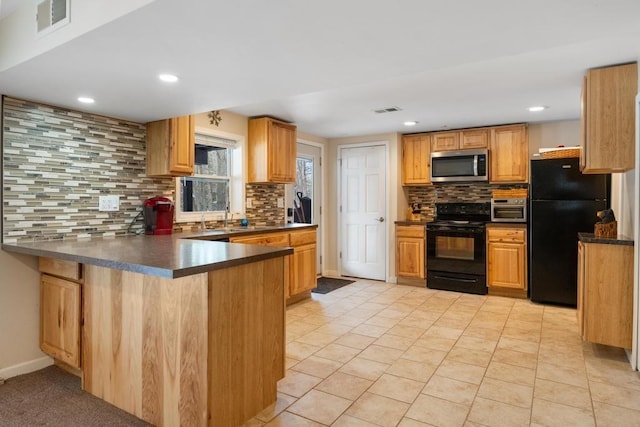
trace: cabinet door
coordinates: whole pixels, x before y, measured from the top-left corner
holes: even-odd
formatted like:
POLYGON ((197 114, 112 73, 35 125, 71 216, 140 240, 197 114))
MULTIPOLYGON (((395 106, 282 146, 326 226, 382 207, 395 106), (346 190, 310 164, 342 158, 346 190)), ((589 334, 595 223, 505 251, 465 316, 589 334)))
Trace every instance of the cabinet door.
POLYGON ((191 116, 182 116, 171 119, 171 126, 170 173, 177 175, 189 175, 193 174, 194 156, 194 146, 195 134, 194 121, 191 116))
POLYGON ((459 149, 459 140, 460 132, 456 131, 454 132, 441 132, 432 134, 432 151, 442 151, 455 150, 459 149))
POLYGON ((425 134, 420 135, 407 135, 402 137, 402 185, 424 185, 430 183, 430 136, 425 134))
POLYGON ((290 260, 290 287, 289 292, 291 296, 310 290, 316 287, 316 244, 310 244, 294 248, 294 252, 290 260))
POLYGON ((492 287, 500 287, 525 290, 525 278, 525 264, 526 248, 524 244, 520 243, 514 243, 496 242, 488 241, 487 268, 487 286, 492 287))
POLYGON ((582 122, 582 151, 581 166, 584 173, 600 173, 623 172, 634 168, 635 150, 635 98, 637 91, 638 78, 637 63, 589 70, 586 74, 583 86, 581 118, 582 122))
POLYGON ((146 175, 151 176, 185 176, 193 174, 194 152, 194 119, 190 116, 183 116, 147 123, 146 129, 146 175))
POLYGON ((297 150, 296 141, 296 131, 294 126, 272 120, 269 131, 269 137, 267 158, 268 164, 268 178, 270 182, 291 183, 295 182, 296 176, 296 169, 295 171, 297 150))
POLYGON ((489 129, 473 129, 471 130, 466 130, 461 132, 460 145, 460 149, 473 149, 488 148, 489 138, 489 129))
POLYGON ((80 284, 47 275, 41 274, 41 316, 40 341, 42 351, 57 359, 77 368, 80 368, 80 355, 81 289, 80 284))
POLYGON ((401 277, 425 279, 425 242, 424 238, 401 237, 396 237, 396 275, 401 277))
POLYGON ((492 128, 491 132, 490 151, 490 182, 494 183, 507 182, 528 182, 528 145, 527 130, 525 125, 515 125, 492 128))

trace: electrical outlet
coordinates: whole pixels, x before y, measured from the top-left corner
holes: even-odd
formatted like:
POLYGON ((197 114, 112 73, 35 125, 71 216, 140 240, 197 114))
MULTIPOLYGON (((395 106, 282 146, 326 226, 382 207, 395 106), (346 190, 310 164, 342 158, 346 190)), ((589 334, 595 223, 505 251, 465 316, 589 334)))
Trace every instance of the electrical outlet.
POLYGON ((247 198, 246 200, 245 207, 248 208, 252 208, 253 206, 253 199, 251 198, 247 198))
POLYGON ((277 207, 280 208, 284 208, 284 198, 282 197, 278 197, 277 200, 277 207))
POLYGON ((99 195, 99 202, 98 211, 119 211, 119 195, 99 195))

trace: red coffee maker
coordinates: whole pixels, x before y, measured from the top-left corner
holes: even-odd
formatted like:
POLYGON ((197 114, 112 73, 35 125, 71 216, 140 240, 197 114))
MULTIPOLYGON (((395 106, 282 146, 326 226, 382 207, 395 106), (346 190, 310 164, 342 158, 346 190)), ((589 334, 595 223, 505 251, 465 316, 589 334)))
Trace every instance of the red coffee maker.
POLYGON ((172 234, 173 227, 174 209, 173 203, 170 199, 163 197, 154 197, 148 199, 143 202, 143 211, 145 227, 145 234, 154 235, 161 235, 172 234))

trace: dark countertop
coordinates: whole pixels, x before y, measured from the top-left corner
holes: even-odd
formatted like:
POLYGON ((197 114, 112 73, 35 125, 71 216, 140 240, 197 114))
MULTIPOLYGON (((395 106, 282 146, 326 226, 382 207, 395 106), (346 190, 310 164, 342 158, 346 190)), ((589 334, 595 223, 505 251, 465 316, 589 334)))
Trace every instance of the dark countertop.
POLYGON ((395 221, 394 223, 397 225, 407 226, 412 225, 420 225, 424 226, 429 223, 433 222, 433 220, 427 220, 413 221, 405 220, 403 221, 395 221))
POLYGON ((488 222, 486 225, 487 228, 493 227, 508 228, 517 228, 521 229, 523 228, 527 229, 527 223, 523 223, 503 222, 488 222))
POLYGON ((276 226, 254 226, 242 227, 216 228, 200 230, 185 231, 174 233, 175 237, 187 239, 212 240, 222 240, 234 237, 246 236, 256 234, 262 234, 286 231, 293 231, 307 228, 312 229, 316 229, 318 225, 310 224, 298 224, 288 224, 276 226))
POLYGON ((612 245, 624 245, 633 246, 634 244, 633 239, 626 236, 620 235, 614 238, 599 237, 595 237, 594 233, 578 232, 578 240, 587 243, 611 244, 612 245))
POLYGON ((10 244, 3 244, 2 249, 6 251, 73 261, 116 269, 169 278, 182 277, 292 254, 293 249, 210 241, 224 239, 234 236, 247 235, 307 228, 317 228, 315 225, 289 224, 285 226, 273 227, 250 227, 239 231, 227 230, 210 230, 178 233, 162 236, 150 236, 146 235, 95 239, 41 241, 10 244))

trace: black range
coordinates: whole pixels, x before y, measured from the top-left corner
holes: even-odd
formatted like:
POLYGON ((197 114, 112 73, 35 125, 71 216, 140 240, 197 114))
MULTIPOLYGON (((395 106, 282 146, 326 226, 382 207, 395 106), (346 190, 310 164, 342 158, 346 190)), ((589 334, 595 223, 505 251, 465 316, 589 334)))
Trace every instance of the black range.
POLYGON ((477 294, 487 294, 486 277, 486 266, 485 227, 491 216, 491 207, 489 202, 483 203, 436 203, 436 221, 427 225, 427 287, 433 289, 447 290, 477 294))

